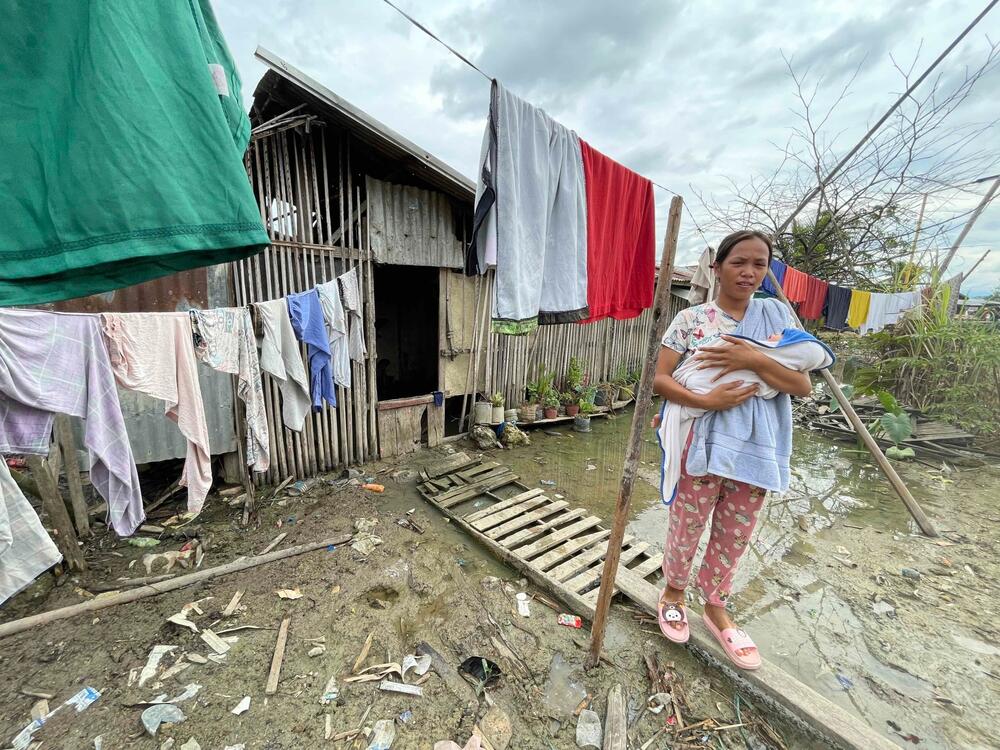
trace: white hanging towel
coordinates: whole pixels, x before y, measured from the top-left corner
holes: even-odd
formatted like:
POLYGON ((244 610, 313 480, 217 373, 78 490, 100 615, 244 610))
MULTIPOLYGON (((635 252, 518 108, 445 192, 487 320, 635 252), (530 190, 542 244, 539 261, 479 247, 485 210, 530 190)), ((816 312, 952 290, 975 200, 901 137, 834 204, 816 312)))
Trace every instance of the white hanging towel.
POLYGON ((466 259, 466 273, 485 273, 489 267, 496 266, 496 282, 493 307, 494 331, 513 334, 526 334, 541 324, 557 324, 585 320, 590 316, 587 300, 587 210, 585 180, 579 137, 572 131, 549 117, 544 111, 520 99, 494 80, 492 85, 490 109, 479 166, 479 178, 472 241, 466 259))
POLYGON ((364 361, 367 353, 367 349, 364 341, 361 297, 357 269, 353 269, 337 278, 341 289, 343 307, 348 313, 349 340, 348 344, 349 356, 352 361, 360 363, 364 361))
POLYGON ((297 432, 302 430, 311 405, 309 383, 298 342, 291 324, 285 298, 254 304, 261 319, 263 334, 261 345, 260 362, 261 369, 277 379, 282 396, 282 418, 286 427, 297 432))
POLYGON ((0 457, 0 605, 27 586, 38 576, 61 560, 62 556, 42 525, 36 513, 13 479, 6 463, 0 457))
POLYGON ((334 382, 338 385, 347 388, 351 388, 351 374, 347 317, 342 302, 338 282, 336 280, 316 285, 322 309, 330 344, 334 382))
POLYGON ((870 302, 867 317, 864 323, 859 327, 859 334, 863 335, 878 332, 885 328, 888 323, 890 306, 892 295, 890 294, 872 292, 870 298, 870 302))

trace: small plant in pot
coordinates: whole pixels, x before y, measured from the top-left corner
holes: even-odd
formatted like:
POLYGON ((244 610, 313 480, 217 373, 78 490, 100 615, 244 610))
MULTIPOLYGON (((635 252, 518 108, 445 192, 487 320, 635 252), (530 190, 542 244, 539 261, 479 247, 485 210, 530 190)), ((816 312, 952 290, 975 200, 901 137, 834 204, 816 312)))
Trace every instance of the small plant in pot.
POLYGON ((578 397, 574 392, 567 391, 560 394, 560 400, 565 409, 566 416, 575 416, 579 411, 580 405, 579 407, 578 397))
POLYGON ((584 401, 580 405, 579 413, 574 416, 574 421, 573 430, 579 432, 591 432, 591 416, 594 411, 594 407, 590 402, 584 401))
POLYGON ((614 387, 608 383, 602 383, 594 387, 596 388, 595 396, 592 402, 594 406, 610 406, 614 396, 614 387))
POLYGON ((555 391, 550 390, 546 395, 543 401, 545 419, 553 419, 558 416, 559 396, 555 391))
POLYGON ((498 425, 504 422, 504 417, 505 401, 503 393, 497 392, 490 397, 490 402, 492 407, 491 412, 491 424, 498 425))

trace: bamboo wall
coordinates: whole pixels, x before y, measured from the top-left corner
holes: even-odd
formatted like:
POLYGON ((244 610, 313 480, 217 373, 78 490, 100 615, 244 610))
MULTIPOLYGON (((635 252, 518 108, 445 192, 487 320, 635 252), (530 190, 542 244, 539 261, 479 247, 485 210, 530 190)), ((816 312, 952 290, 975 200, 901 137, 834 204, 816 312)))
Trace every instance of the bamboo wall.
POLYGON ((359 463, 378 457, 375 421, 375 353, 372 266, 363 179, 351 169, 350 138, 309 124, 305 117, 300 123, 254 133, 246 155, 246 166, 272 243, 261 254, 232 264, 236 305, 274 299, 307 289, 357 268, 364 307, 363 316, 368 354, 365 363, 353 363, 352 389, 336 388, 337 410, 325 405, 322 411, 308 415, 304 429, 300 434, 284 428, 281 419, 281 400, 277 384, 269 375, 264 375, 266 409, 270 434, 270 470, 257 481, 275 483, 289 476, 306 477, 344 465, 359 463))

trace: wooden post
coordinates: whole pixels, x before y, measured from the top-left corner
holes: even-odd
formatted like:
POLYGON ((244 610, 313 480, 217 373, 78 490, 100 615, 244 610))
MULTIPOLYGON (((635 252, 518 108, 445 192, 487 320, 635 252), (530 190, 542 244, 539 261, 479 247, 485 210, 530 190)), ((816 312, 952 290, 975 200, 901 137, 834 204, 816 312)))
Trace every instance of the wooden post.
MULTIPOLYGON (((827 369, 822 369, 820 373, 829 389, 837 400, 854 429, 872 455, 883 472, 924 534, 930 537, 939 536, 932 523, 921 508, 855 411, 839 385, 827 369)), ((782 301, 787 306, 796 322, 802 328, 802 324, 795 310, 787 298, 781 286, 769 268, 766 275, 782 301)))
POLYGON ((646 355, 636 395, 636 400, 611 532, 604 564, 592 628, 590 651, 585 662, 585 669, 596 667, 600 659, 607 619, 614 588, 631 497, 638 467, 643 432, 648 428, 653 383, 660 344, 669 320, 671 283, 683 201, 680 196, 674 196, 671 201, 654 302, 654 323, 649 332, 646 355))
POLYGON ((39 455, 26 455, 26 462, 39 489, 43 505, 49 520, 56 532, 55 541, 69 569, 75 571, 85 571, 87 567, 78 545, 78 539, 53 475, 46 460, 39 455))
POLYGON ((67 478, 74 521, 77 533, 84 536, 89 536, 91 532, 89 521, 89 515, 81 481, 79 464, 77 459, 76 444, 68 417, 62 414, 57 414, 54 421, 54 436, 61 449, 64 470, 67 478))
POLYGON ((976 208, 964 226, 945 259, 935 273, 935 280, 942 278, 953 258, 983 211, 993 198, 998 188, 1000 188, 1000 176, 993 183, 976 208))

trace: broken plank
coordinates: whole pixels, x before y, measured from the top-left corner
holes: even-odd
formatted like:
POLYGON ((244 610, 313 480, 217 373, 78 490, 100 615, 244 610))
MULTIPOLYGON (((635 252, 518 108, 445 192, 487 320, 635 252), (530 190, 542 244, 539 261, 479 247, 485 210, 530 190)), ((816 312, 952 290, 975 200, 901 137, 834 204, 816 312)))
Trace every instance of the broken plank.
POLYGON ((587 511, 581 508, 565 511, 557 517, 550 518, 538 524, 514 533, 509 536, 499 540, 504 545, 512 549, 515 545, 528 543, 538 539, 553 529, 567 524, 586 515, 587 511))
POLYGON ((489 529, 500 525, 540 506, 552 502, 548 497, 537 495, 507 509, 472 522, 471 525, 478 530, 486 532, 489 529))
POLYGON ((603 540, 611 534, 609 529, 601 529, 593 533, 567 541, 533 561, 532 564, 543 571, 554 566, 593 544, 603 540))
POLYGON ((511 547, 512 551, 524 559, 528 560, 558 546, 568 539, 572 539, 582 533, 591 529, 600 523, 601 519, 596 516, 589 516, 581 520, 547 535, 532 543, 518 548, 511 547))
POLYGON ((518 494, 506 500, 501 501, 491 507, 463 516, 466 522, 472 523, 495 513, 517 505, 524 501, 543 494, 544 490, 540 488, 534 488, 518 494))
POLYGON ((221 614, 223 618, 231 616, 234 614, 245 592, 245 589, 238 589, 234 594, 232 598, 221 614))
POLYGON ((459 452, 436 464, 425 467, 425 472, 430 480, 452 473, 480 462, 479 459, 471 458, 463 452, 459 452))
MULTIPOLYGON (((546 574, 550 576, 557 582, 564 582, 578 574, 597 561, 603 559, 606 553, 606 545, 597 545, 584 551, 546 574)), ((622 542, 623 549, 635 541, 634 537, 626 536, 622 542)))
MULTIPOLYGON (((568 589, 578 593, 592 584, 600 580, 603 572, 603 562, 598 566, 588 570, 564 582, 563 585, 568 589)), ((620 562, 622 566, 633 560, 644 551, 647 547, 646 543, 641 542, 626 549, 624 546, 621 553, 620 562)))
POLYGON ((470 486, 467 491, 451 497, 446 501, 438 503, 443 507, 452 508, 466 501, 484 494, 487 492, 517 481, 518 476, 508 472, 503 475, 498 475, 487 482, 474 486, 470 486))
POLYGON ((436 498, 436 502, 444 502, 453 497, 488 484, 495 478, 508 475, 514 476, 512 471, 506 467, 498 467, 489 472, 485 473, 468 484, 460 484, 444 492, 436 498))
POLYGON ((271 665, 265 688, 265 694, 272 695, 276 693, 280 675, 287 639, 290 617, 286 617, 282 620, 279 630, 272 659, 271 665))
POLYGON ((556 501, 551 501, 543 507, 510 520, 486 532, 486 536, 497 540, 522 528, 551 515, 567 507, 569 503, 563 499, 556 501))
MULTIPOLYGON (((488 471, 501 467, 502 465, 496 462, 490 461, 462 471, 452 472, 459 477, 468 481, 472 481, 473 477, 480 475, 488 471)), ((501 468, 509 468, 505 466, 501 468)))
POLYGON ((636 566, 630 569, 630 572, 643 579, 654 572, 662 569, 662 558, 655 555, 651 555, 644 560, 641 560, 636 566))

